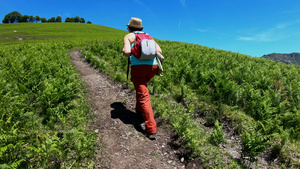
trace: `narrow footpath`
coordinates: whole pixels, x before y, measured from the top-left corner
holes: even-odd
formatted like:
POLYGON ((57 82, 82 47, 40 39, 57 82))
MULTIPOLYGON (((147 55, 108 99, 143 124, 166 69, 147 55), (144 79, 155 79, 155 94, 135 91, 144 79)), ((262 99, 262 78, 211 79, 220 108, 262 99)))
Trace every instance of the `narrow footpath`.
POLYGON ((124 169, 143 169, 147 168, 164 169, 169 169, 195 168, 200 169, 203 167, 194 161, 189 161, 185 156, 186 150, 182 149, 177 137, 166 122, 157 117, 155 118, 158 126, 157 140, 153 141, 144 136, 143 131, 135 124, 141 120, 135 113, 135 92, 124 88, 121 84, 113 82, 108 76, 95 69, 81 57, 79 50, 73 50, 69 52, 71 60, 80 74, 81 78, 85 85, 89 96, 89 100, 94 114, 94 118, 91 127, 91 129, 98 133, 98 142, 101 148, 97 153, 94 161, 97 168, 124 169))

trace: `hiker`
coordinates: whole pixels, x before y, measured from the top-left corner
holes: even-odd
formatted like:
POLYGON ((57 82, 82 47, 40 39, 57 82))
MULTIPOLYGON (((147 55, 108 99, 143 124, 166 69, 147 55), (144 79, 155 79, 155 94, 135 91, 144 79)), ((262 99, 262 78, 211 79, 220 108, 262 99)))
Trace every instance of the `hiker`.
MULTIPOLYGON (((144 33, 142 32, 143 28, 142 24, 142 20, 138 18, 131 18, 130 22, 126 25, 129 32, 124 38, 124 43, 123 54, 130 59, 131 65, 131 81, 133 82, 136 92, 136 113, 140 114, 141 113, 145 122, 146 131, 146 135, 149 139, 154 140, 156 139, 157 127, 154 117, 150 99, 149 90, 148 92, 147 84, 156 74, 158 69, 158 65, 156 58, 148 60, 140 60, 135 57, 131 52, 131 48, 133 48, 136 36, 135 34, 144 33)), ((157 43, 155 43, 156 52, 161 53, 163 52, 157 43)))

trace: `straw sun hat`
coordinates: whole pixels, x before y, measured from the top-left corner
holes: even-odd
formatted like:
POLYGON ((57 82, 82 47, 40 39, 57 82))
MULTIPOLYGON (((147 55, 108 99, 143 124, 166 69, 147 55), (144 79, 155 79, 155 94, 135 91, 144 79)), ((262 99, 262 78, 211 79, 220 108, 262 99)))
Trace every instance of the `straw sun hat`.
POLYGON ((125 26, 136 28, 143 28, 142 24, 142 20, 140 18, 136 18, 132 17, 128 24, 125 26))

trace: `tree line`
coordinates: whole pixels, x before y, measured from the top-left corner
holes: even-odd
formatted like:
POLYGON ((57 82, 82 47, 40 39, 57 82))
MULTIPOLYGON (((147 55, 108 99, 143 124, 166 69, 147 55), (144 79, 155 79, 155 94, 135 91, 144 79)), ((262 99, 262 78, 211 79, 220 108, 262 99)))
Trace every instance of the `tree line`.
MULTIPOLYGON (((37 15, 38 16, 21 15, 18 11, 14 11, 7 14, 2 21, 2 23, 27 23, 25 22, 35 23, 40 22, 44 23, 49 22, 62 22, 62 18, 60 15, 56 17, 51 17, 50 19, 42 18, 41 17, 37 15)), ((67 17, 65 20, 65 22, 85 23, 86 22, 84 18, 81 18, 78 16, 74 17, 71 17, 73 18, 67 17)), ((90 24, 93 22, 89 21, 86 23, 90 24)))

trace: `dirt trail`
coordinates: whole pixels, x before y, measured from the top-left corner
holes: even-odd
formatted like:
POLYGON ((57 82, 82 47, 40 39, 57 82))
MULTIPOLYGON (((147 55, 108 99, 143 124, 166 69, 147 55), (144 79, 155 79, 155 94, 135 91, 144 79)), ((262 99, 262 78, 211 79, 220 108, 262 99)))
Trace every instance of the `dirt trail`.
POLYGON ((74 50, 69 52, 72 63, 74 64, 86 86, 94 115, 93 123, 91 127, 99 135, 99 139, 105 146, 105 150, 99 150, 96 157, 95 162, 97 164, 96 168, 110 168, 121 169, 126 168, 130 169, 149 168, 161 169, 176 168, 202 168, 201 166, 196 164, 197 163, 187 161, 184 156, 184 150, 179 148, 178 141, 173 133, 165 122, 157 117, 155 118, 158 126, 157 140, 153 141, 144 136, 141 129, 137 127, 136 123, 142 121, 136 114, 134 109, 135 105, 135 92, 123 88, 121 84, 117 84, 111 80, 104 74, 95 69, 85 62, 78 50, 74 50))

